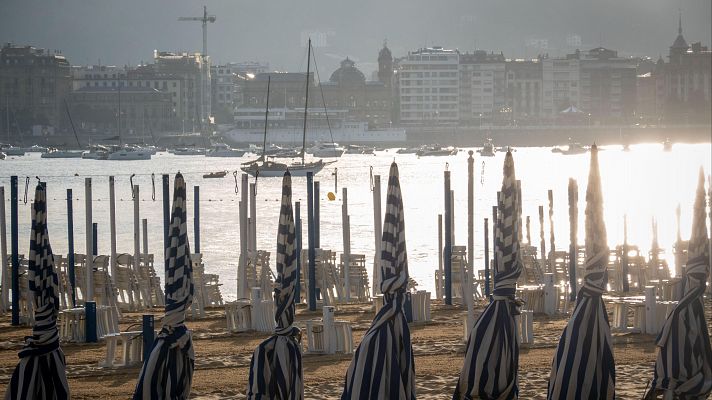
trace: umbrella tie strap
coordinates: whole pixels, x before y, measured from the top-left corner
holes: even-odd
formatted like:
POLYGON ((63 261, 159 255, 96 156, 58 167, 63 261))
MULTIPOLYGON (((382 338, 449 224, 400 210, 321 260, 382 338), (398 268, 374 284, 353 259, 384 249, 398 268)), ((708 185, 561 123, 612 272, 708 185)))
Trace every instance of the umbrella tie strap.
POLYGON ((38 356, 42 355, 47 354, 58 349, 60 345, 58 334, 55 327, 55 334, 53 335, 54 339, 48 343, 40 343, 40 339, 36 336, 26 336, 26 344, 24 348, 18 354, 19 358, 24 358, 30 356, 38 356))
POLYGON ((491 296, 493 301, 504 301, 508 303, 510 307, 510 310, 513 316, 521 314, 521 307, 526 303, 522 299, 516 298, 512 295, 500 295, 495 293, 491 296))
POLYGON ((290 336, 295 338, 297 342, 301 342, 301 331, 298 327, 292 326, 290 326, 286 328, 278 328, 280 327, 275 328, 275 335, 280 336, 290 336))

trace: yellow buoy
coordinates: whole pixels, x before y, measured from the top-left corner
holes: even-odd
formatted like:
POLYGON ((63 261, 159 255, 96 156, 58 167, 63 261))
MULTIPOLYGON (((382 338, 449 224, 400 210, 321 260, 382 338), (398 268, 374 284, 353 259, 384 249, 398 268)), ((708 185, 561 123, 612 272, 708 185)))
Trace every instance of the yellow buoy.
POLYGON ((332 192, 328 192, 327 196, 330 201, 334 201, 336 198, 335 194, 332 192))

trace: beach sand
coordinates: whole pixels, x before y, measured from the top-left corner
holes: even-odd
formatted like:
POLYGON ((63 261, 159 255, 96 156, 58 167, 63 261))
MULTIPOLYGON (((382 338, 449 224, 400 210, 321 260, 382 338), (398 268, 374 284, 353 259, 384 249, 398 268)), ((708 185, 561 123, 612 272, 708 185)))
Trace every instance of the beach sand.
MULTIPOLYGON (((186 321, 193 334, 196 362, 191 398, 200 399, 243 399, 245 395, 250 358, 256 346, 269 335, 252 332, 235 334, 227 333, 223 309, 210 309, 206 319, 186 321)), ((433 301, 431 323, 411 326, 411 336, 414 350, 417 391, 419 399, 450 399, 463 363, 464 355, 463 323, 466 313, 461 306, 444 306, 440 301, 433 301)), ((119 368, 103 368, 98 366, 105 353, 105 344, 81 344, 63 343, 62 347, 67 359, 67 370, 72 399, 126 399, 131 397, 139 372, 139 367, 119 368)), ((535 345, 521 348, 519 373, 520 399, 545 399, 552 358, 560 335, 568 319, 567 315, 551 317, 536 314, 534 323, 535 345)), ((653 336, 630 333, 624 334, 614 333, 614 355, 616 362, 616 391, 618 399, 640 399, 652 377, 652 370, 656 356, 653 336)), ((302 358, 306 399, 338 399, 342 391, 345 373, 353 355, 306 355, 302 358)), ((24 336, 31 333, 28 327, 11 327, 8 314, 0 317, 0 396, 4 393, 18 359, 17 354, 24 336)), ((352 321, 354 342, 359 343, 374 316, 371 306, 366 304, 337 306, 336 319, 352 321)), ((124 313, 120 329, 125 330, 131 325, 140 323, 141 315, 136 313, 124 313)), ((306 311, 301 305, 297 314, 297 326, 304 327, 303 320, 321 317, 321 313, 306 311)), ((476 309, 480 312, 485 304, 480 302, 476 309)), ((154 309, 157 318, 163 313, 154 309)), ((705 308, 709 312, 709 301, 705 308)), ((304 336, 302 344, 306 347, 304 336)))

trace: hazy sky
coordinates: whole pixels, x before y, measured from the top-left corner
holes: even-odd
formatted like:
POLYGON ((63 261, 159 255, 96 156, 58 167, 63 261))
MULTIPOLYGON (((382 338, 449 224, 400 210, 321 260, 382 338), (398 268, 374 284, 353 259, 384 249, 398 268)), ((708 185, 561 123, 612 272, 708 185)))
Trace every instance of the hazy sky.
POLYGON ((684 35, 688 42, 699 41, 710 47, 712 8, 710 0, 353 0, 207 0, 203 1, 179 0, 0 0, 0 41, 61 50, 73 64, 135 64, 142 60, 150 61, 154 49, 170 51, 199 51, 202 45, 201 23, 197 22, 178 22, 177 17, 202 15, 202 5, 207 4, 209 13, 217 16, 217 21, 209 26, 209 53, 215 62, 255 60, 269 62, 272 69, 294 71, 303 70, 306 56, 302 41, 310 34, 319 46, 316 52, 321 79, 325 81, 344 56, 349 55, 367 75, 376 68, 377 53, 385 37, 395 56, 401 56, 419 47, 436 45, 468 51, 475 49, 502 51, 509 58, 533 57, 542 52, 562 56, 568 49, 567 38, 580 37, 582 49, 604 46, 628 55, 665 56, 677 33, 678 9, 682 9, 684 35))

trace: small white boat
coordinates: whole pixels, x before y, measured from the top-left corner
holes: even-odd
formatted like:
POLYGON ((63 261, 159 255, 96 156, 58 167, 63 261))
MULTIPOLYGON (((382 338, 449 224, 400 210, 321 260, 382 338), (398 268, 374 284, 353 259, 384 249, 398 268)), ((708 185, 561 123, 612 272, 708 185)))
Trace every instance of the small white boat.
POLYGON ((150 160, 152 156, 151 151, 139 148, 127 146, 123 146, 115 149, 109 153, 107 159, 110 160, 150 160))
POLYGON ((321 160, 314 162, 306 162, 302 163, 298 162, 290 164, 276 162, 268 160, 263 162, 257 161, 248 164, 242 167, 241 170, 252 176, 258 175, 260 177, 282 177, 287 170, 289 171, 292 176, 306 176, 308 172, 312 172, 315 175, 326 166, 334 162, 325 162, 321 160))
POLYGON ((82 159, 107 160, 109 153, 109 149, 103 146, 99 145, 90 146, 89 150, 82 153, 82 159))
POLYGON ((169 152, 175 155, 185 156, 198 155, 205 155, 206 153, 205 149, 200 148, 196 148, 192 147, 194 148, 176 148, 169 152))
POLYGON ((30 147, 25 149, 26 152, 35 153, 43 153, 47 151, 47 147, 45 147, 37 145, 34 145, 30 147))
POLYGON ((239 157, 243 156, 246 152, 245 150, 241 149, 232 148, 226 144, 222 143, 216 143, 206 154, 207 157, 239 157))
POLYGON ((552 148, 552 153, 560 153, 564 155, 574 155, 587 153, 589 151, 588 147, 584 146, 577 142, 570 141, 566 148, 556 147, 552 148))
POLYGON ((41 158, 81 158, 83 153, 82 151, 72 150, 61 150, 54 148, 48 148, 47 151, 41 154, 41 158))
POLYGON ((445 156, 456 155, 459 149, 452 147, 443 147, 436 145, 431 146, 427 146, 422 148, 415 153, 419 156, 445 156))
POLYGON ((375 149, 373 147, 354 145, 346 145, 345 150, 345 154, 374 154, 375 149))
POLYGON ((491 138, 488 138, 484 143, 482 149, 477 150, 477 151, 481 156, 488 157, 493 157, 495 154, 496 150, 494 146, 491 138))
POLYGON ((216 172, 213 172, 205 174, 203 176, 204 179, 223 178, 227 175, 227 171, 220 171, 216 172))
POLYGON ((325 144, 321 143, 317 143, 305 152, 313 155, 315 157, 323 157, 327 158, 332 157, 340 157, 345 153, 345 149, 336 143, 331 143, 325 144))
POLYGON ((416 154, 421 148, 416 147, 412 147, 410 148, 401 148, 396 151, 397 154, 416 154))
POLYGON ((2 145, 4 146, 0 146, 0 151, 4 152, 7 156, 24 156, 25 154, 25 149, 23 148, 10 145, 2 145))

